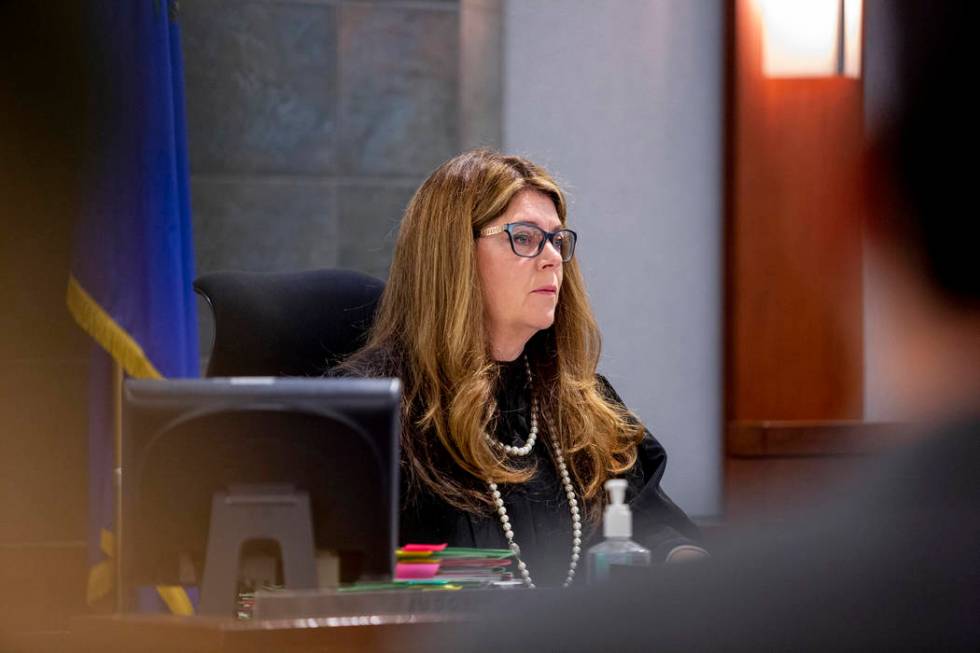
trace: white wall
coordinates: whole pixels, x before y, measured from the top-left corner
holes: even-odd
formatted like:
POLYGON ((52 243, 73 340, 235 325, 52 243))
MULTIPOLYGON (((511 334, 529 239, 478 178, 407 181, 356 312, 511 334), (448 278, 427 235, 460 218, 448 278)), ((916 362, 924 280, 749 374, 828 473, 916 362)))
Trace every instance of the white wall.
POLYGON ((692 515, 707 516, 720 514, 722 407, 722 333, 723 3, 719 0, 622 0, 611 2, 584 0, 507 0, 504 11, 504 150, 527 156, 555 173, 570 195, 570 219, 581 238, 578 252, 605 341, 600 369, 668 450, 669 460, 664 486, 673 499, 692 515))

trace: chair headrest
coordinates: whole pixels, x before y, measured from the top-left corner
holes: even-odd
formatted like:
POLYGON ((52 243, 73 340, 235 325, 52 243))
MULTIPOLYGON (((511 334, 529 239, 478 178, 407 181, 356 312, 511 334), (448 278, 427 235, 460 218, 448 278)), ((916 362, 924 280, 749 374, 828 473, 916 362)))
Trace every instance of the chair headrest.
POLYGON ((384 283, 376 278, 350 270, 322 269, 292 273, 219 272, 201 276, 194 283, 194 289, 207 300, 213 312, 215 323, 215 338, 206 376, 318 376, 361 346, 372 323, 384 283))

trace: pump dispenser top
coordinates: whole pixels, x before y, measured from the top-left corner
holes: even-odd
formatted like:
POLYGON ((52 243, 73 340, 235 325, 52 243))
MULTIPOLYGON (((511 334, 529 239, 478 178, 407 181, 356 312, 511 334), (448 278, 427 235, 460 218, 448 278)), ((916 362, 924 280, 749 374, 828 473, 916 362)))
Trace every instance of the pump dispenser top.
POLYGON ((587 582, 591 584, 600 583, 608 581, 613 570, 621 570, 625 567, 649 566, 651 561, 650 551, 632 540, 632 513, 625 501, 627 481, 623 479, 609 479, 604 486, 608 494, 608 502, 604 510, 603 523, 604 540, 590 548, 587 555, 587 582))
POLYGON ((603 523, 603 534, 605 538, 630 538, 632 534, 632 514, 625 502, 625 494, 627 486, 627 481, 623 479, 609 479, 604 485, 608 494, 609 500, 604 512, 603 523))

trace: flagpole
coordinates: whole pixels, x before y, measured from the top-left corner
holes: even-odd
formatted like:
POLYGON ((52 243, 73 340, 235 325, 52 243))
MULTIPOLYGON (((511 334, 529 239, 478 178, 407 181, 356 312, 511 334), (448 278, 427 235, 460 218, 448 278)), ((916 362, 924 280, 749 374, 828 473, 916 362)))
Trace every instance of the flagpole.
POLYGON ((123 607, 122 566, 121 562, 122 502, 122 402, 123 370, 118 360, 113 357, 113 369, 112 378, 114 453, 113 480, 115 505, 115 533, 113 550, 116 603, 116 613, 122 612, 123 607))

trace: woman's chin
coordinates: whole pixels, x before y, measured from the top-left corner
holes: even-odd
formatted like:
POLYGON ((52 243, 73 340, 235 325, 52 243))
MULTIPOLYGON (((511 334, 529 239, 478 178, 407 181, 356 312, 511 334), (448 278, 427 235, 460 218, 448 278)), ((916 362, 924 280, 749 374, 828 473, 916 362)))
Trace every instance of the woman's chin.
POLYGON ((544 314, 534 316, 531 320, 528 321, 528 324, 537 330, 549 329, 554 324, 554 311, 550 311, 544 314))

